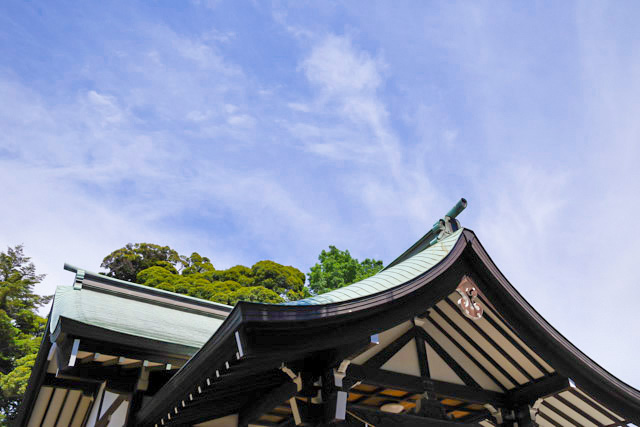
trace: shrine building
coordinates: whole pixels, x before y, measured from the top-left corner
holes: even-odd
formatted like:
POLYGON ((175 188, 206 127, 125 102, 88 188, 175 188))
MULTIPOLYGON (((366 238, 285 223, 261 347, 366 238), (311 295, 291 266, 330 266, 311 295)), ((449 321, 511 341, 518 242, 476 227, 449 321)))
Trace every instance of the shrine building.
POLYGON ((520 294, 496 266, 473 231, 462 227, 456 218, 466 205, 464 198, 427 233, 379 273, 367 279, 327 293, 279 305, 242 302, 232 307, 115 279, 66 265, 76 275, 72 284, 57 288, 45 333, 15 426, 75 427, 133 426, 270 427, 319 426, 351 427, 424 426, 612 427, 640 423, 640 392, 610 374, 561 335, 520 294))

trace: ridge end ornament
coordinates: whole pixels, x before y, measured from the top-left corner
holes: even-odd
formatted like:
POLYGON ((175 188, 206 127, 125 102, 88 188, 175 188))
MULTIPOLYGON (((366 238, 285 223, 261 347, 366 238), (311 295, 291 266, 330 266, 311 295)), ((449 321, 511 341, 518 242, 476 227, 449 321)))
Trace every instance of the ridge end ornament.
POLYGON ((457 302, 458 305, 462 313, 467 317, 474 320, 479 320, 483 314, 483 308, 476 300, 478 293, 478 289, 476 285, 469 276, 464 276, 461 281, 456 290, 461 297, 457 302))

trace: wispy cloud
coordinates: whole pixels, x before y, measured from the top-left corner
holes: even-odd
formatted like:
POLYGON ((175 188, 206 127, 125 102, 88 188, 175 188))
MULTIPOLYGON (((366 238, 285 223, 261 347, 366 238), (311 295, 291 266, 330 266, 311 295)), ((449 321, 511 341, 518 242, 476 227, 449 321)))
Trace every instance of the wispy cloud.
POLYGON ((391 218, 421 227, 431 219, 428 207, 441 200, 442 194, 433 184, 427 168, 420 157, 414 157, 415 152, 410 148, 401 144, 398 136, 389 119, 389 113, 381 89, 385 79, 386 64, 382 54, 371 55, 368 51, 357 47, 348 35, 329 34, 321 38, 312 46, 309 55, 300 63, 300 68, 316 91, 313 98, 303 105, 310 105, 309 112, 301 121, 290 124, 290 130, 301 142, 302 146, 311 153, 346 162, 348 166, 347 179, 353 184, 347 190, 350 197, 367 207, 366 217, 378 227, 378 233, 391 241, 397 231, 386 226, 391 218))
POLYGON ((638 31, 631 13, 616 5, 537 7, 513 4, 497 9, 490 4, 449 2, 433 7, 382 3, 364 9, 355 4, 317 4, 314 9, 253 4, 238 15, 232 2, 194 2, 168 11, 161 8, 100 6, 100 10, 36 10, 26 3, 0 15, 7 36, 0 40, 0 147, 0 181, 4 183, 0 244, 24 243, 40 268, 51 275, 39 290, 44 293, 71 279, 60 268, 65 260, 96 270, 103 255, 130 241, 151 241, 208 254, 219 267, 270 258, 306 269, 325 245, 336 244, 362 257, 373 256, 388 261, 412 243, 461 195, 471 202, 461 221, 475 230, 501 268, 531 303, 572 341, 614 373, 637 385, 640 380, 633 367, 638 344, 606 330, 623 324, 639 330, 632 298, 638 283, 633 273, 639 254, 635 224, 640 206, 638 160, 640 156, 638 31))

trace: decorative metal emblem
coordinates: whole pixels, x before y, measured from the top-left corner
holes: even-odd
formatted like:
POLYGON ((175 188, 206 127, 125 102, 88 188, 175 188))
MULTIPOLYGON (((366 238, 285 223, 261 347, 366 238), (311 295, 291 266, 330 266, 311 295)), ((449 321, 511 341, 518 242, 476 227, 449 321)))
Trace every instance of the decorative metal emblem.
POLYGON ((476 285, 468 276, 464 276, 456 290, 462 297, 458 300, 458 304, 463 314, 467 317, 476 320, 480 319, 483 313, 483 309, 477 301, 475 300, 478 294, 478 290, 476 285))

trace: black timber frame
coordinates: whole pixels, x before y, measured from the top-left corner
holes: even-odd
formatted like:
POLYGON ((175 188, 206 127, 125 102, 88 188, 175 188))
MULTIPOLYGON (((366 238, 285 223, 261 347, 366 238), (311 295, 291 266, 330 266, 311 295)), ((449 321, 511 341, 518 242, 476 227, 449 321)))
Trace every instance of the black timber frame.
POLYGON ((514 328, 523 341, 548 362, 563 377, 569 377, 585 392, 636 424, 640 424, 640 392, 614 377, 582 353, 542 318, 522 297, 505 278, 486 252, 473 232, 465 229, 450 253, 439 263, 421 276, 388 290, 352 300, 326 305, 296 306, 269 305, 241 302, 233 309, 224 323, 198 353, 139 411, 137 420, 142 425, 153 425, 174 405, 178 396, 185 396, 202 382, 202 377, 214 367, 221 366, 240 353, 244 364, 263 363, 263 359, 276 362, 301 360, 313 353, 344 346, 355 340, 380 332, 419 315, 453 292, 464 275, 470 276, 495 308, 503 320, 514 328))
MULTIPOLYGON (((62 366, 57 375, 47 373, 48 357, 54 342, 59 350, 58 357, 68 357, 71 346, 75 339, 79 340, 79 351, 107 354, 162 363, 169 363, 176 367, 182 366, 197 350, 196 348, 134 336, 86 324, 61 316, 53 332, 50 334, 50 323, 48 322, 22 404, 12 425, 19 426, 26 425, 41 386, 47 385, 61 388, 82 390, 84 394, 95 395, 102 381, 107 381, 109 390, 121 393, 132 393, 138 378, 138 369, 126 368, 106 363, 84 363, 79 358, 73 367, 62 366)), ((159 378, 160 386, 166 382, 174 371, 159 378)), ((59 364, 65 364, 67 361, 58 360, 59 364)))

